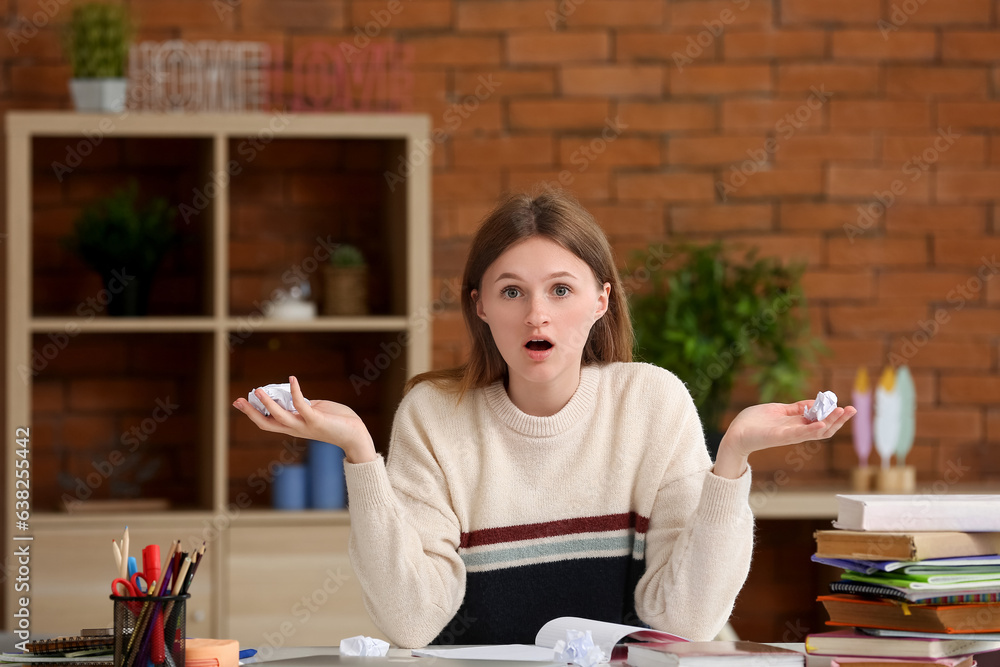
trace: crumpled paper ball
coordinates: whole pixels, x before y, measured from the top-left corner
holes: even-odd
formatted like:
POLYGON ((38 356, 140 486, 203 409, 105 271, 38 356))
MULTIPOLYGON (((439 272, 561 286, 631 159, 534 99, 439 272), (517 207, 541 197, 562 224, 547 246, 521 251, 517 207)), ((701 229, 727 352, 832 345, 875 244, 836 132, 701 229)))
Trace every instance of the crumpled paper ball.
POLYGON ((555 660, 578 665, 582 667, 592 667, 596 664, 609 661, 602 649, 595 644, 590 631, 582 632, 578 630, 566 630, 566 639, 557 641, 554 646, 555 660))
POLYGON ((817 394, 815 402, 811 407, 804 410, 803 416, 808 420, 813 422, 825 419, 828 416, 836 409, 838 400, 836 394, 831 391, 822 391, 817 394))
MULTIPOLYGON (((298 413, 293 404, 290 383, 280 383, 278 384, 268 384, 260 388, 277 403, 283 408, 294 413, 298 413)), ((260 412, 266 416, 270 416, 270 414, 261 400, 258 399, 253 390, 248 393, 248 402, 260 412)))
POLYGON ((340 645, 340 656, 359 656, 363 657, 386 656, 390 645, 383 640, 366 636, 357 636, 341 640, 340 645))

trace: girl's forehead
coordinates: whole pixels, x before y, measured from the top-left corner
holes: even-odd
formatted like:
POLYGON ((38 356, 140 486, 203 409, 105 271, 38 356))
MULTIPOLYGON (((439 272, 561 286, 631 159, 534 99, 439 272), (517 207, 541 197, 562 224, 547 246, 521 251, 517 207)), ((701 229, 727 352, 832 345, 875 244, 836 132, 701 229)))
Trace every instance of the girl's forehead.
POLYGON ((519 242, 506 249, 487 269, 486 273, 517 272, 522 278, 537 274, 546 275, 561 271, 568 271, 581 278, 594 275, 589 266, 580 258, 572 252, 549 238, 539 236, 535 236, 519 242))

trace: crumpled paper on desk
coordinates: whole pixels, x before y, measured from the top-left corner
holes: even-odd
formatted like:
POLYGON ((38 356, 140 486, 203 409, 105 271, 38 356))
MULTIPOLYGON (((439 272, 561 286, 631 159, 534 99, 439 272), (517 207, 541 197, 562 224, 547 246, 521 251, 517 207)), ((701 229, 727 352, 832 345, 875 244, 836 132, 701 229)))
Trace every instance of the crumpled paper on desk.
MULTIPOLYGON (((298 413, 294 407, 290 385, 290 383, 264 385, 260 388, 277 403, 283 408, 294 413, 298 413)), ((271 416, 263 403, 255 394, 255 390, 251 390, 248 395, 248 402, 260 412, 266 416, 271 416)))
POLYGON ((578 630, 566 630, 566 639, 557 641, 553 648, 555 652, 555 660, 578 665, 582 667, 592 667, 599 663, 608 662, 609 658, 604 653, 602 649, 595 644, 590 631, 582 632, 578 630))
POLYGON ((825 419, 828 416, 836 409, 838 400, 836 394, 831 391, 822 391, 817 394, 815 402, 810 408, 804 410, 803 416, 808 420, 813 422, 825 419))
POLYGON ((356 636, 341 640, 340 645, 340 656, 347 656, 376 657, 386 656, 390 645, 383 640, 366 636, 356 636))

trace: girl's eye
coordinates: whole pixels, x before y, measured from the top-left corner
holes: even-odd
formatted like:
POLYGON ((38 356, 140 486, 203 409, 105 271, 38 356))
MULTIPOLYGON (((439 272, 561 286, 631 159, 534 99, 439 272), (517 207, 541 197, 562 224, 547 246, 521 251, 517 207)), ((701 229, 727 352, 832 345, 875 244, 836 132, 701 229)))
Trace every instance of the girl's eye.
POLYGON ((561 297, 568 296, 571 290, 566 286, 564 285, 560 285, 555 288, 556 297, 557 296, 561 297))
POLYGON ((512 287, 508 287, 503 289, 502 294, 505 298, 512 299, 516 298, 519 294, 519 289, 512 287))

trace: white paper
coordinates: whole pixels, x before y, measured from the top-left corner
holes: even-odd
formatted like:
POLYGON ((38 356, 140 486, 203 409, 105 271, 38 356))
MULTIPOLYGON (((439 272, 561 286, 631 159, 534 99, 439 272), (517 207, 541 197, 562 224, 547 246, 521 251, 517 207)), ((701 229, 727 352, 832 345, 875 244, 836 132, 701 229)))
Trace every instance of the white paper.
POLYGON ((813 405, 809 408, 804 410, 803 416, 808 420, 812 422, 823 420, 831 414, 836 409, 838 400, 836 394, 831 391, 822 391, 818 393, 813 405))
POLYGON ((341 640, 340 645, 340 655, 344 656, 381 657, 386 656, 390 645, 383 640, 366 636, 356 636, 341 640))
POLYGON ((413 649, 412 654, 417 656, 456 659, 507 660, 511 661, 542 662, 554 664, 552 648, 532 645, 515 644, 507 645, 489 645, 457 648, 429 649, 413 649))
MULTIPOLYGON (((284 383, 282 384, 271 384, 260 387, 270 397, 279 405, 290 412, 297 413, 293 403, 290 383, 284 383)), ((260 412, 266 416, 270 415, 262 401, 257 398, 253 389, 248 395, 248 402, 260 412)))
POLYGON ((627 636, 644 641, 689 641, 680 636, 643 627, 618 624, 575 617, 561 617, 548 622, 537 632, 535 645, 514 644, 481 646, 462 648, 428 649, 414 650, 412 655, 443 658, 467 659, 534 661, 561 664, 553 660, 553 650, 557 642, 564 638, 567 630, 590 631, 594 642, 607 656, 611 656, 614 646, 623 638, 627 636))
POLYGON ((610 657, 605 655, 601 648, 595 645, 591 631, 567 630, 565 640, 559 640, 554 647, 554 659, 567 663, 575 664, 581 667, 593 667, 599 663, 608 662, 610 657))

